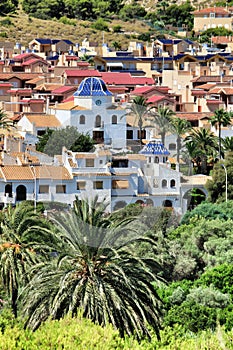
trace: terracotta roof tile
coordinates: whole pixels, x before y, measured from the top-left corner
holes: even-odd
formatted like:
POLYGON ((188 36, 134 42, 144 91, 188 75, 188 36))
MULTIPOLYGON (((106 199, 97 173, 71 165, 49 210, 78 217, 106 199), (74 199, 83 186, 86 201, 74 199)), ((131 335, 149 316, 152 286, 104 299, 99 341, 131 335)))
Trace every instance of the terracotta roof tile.
POLYGON ((27 66, 35 63, 39 63, 38 62, 42 63, 46 65, 48 65, 48 62, 42 59, 32 58, 32 59, 25 61, 20 65, 25 66, 27 66))
POLYGON ((87 110, 87 108, 79 106, 75 106, 74 103, 74 101, 70 101, 68 102, 64 102, 56 105, 56 107, 52 107, 55 109, 60 110, 87 110))
POLYGON ((61 126, 61 124, 57 118, 53 115, 36 115, 30 114, 32 115, 26 115, 27 119, 32 123, 34 123, 37 128, 42 127, 50 127, 57 128, 61 126))
POLYGON ((67 77, 101 77, 101 73, 97 70, 93 69, 88 70, 90 69, 68 69, 70 70, 65 70, 65 75, 66 73, 67 77))
POLYGON ((61 86, 59 87, 58 87, 53 90, 52 89, 52 94, 63 94, 63 93, 75 91, 77 88, 78 87, 70 86, 61 86))
POLYGON ((207 7, 209 8, 205 8, 200 10, 193 11, 194 16, 195 15, 198 15, 214 13, 218 15, 220 14, 221 15, 226 15, 230 16, 229 10, 228 12, 224 7, 207 7))
POLYGON ((198 113, 194 112, 190 113, 182 112, 180 113, 176 113, 176 116, 182 119, 185 119, 190 121, 199 120, 213 116, 213 112, 206 112, 200 113, 200 112, 198 113))
POLYGON ((150 85, 154 85, 155 83, 154 79, 153 78, 141 77, 134 77, 129 73, 122 73, 106 72, 102 72, 101 74, 102 76, 103 81, 104 80, 106 84, 111 85, 135 85, 133 86, 140 85, 146 85, 146 84, 150 85))
POLYGON ((25 80, 26 81, 32 79, 36 77, 38 77, 38 73, 0 73, 0 80, 3 81, 9 80, 13 78, 17 78, 21 80, 25 80))

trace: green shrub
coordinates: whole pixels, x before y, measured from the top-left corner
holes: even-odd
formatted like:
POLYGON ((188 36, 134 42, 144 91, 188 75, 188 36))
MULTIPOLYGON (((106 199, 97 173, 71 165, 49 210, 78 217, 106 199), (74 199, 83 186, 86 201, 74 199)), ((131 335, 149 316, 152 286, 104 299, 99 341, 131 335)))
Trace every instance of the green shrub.
POLYGON ((101 18, 97 19, 93 24, 92 22, 91 28, 98 30, 104 31, 108 32, 109 30, 108 24, 101 18))

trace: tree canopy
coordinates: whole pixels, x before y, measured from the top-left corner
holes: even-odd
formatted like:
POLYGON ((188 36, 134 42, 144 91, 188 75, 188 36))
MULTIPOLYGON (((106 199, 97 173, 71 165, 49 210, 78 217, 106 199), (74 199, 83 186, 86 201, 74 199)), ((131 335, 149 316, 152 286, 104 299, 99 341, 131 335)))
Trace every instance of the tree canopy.
POLYGON ((44 135, 39 138, 39 141, 36 147, 38 151, 43 152, 51 156, 62 153, 62 148, 64 147, 75 152, 88 152, 92 150, 94 145, 93 139, 87 134, 83 134, 78 132, 77 128, 72 126, 67 126, 66 128, 55 130, 48 129, 44 135))

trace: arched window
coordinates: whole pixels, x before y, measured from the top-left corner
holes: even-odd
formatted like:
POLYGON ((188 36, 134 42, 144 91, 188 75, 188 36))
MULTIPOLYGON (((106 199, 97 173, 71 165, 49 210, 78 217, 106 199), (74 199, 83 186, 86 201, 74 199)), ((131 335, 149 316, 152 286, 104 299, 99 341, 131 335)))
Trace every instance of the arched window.
POLYGON ((13 197, 12 196, 12 185, 11 184, 7 184, 5 187, 5 196, 13 197))
POLYGON ((85 124, 85 116, 84 115, 80 115, 80 122, 78 123, 82 124, 85 124))
POLYGON ((117 116, 116 115, 112 115, 112 124, 117 124, 117 116))
POLYGON ((170 186, 171 188, 175 188, 176 186, 175 180, 173 178, 170 182, 170 186))
POLYGON ((95 127, 101 127, 101 116, 99 115, 97 115, 95 121, 95 127))
POLYGON ((171 143, 170 145, 169 143, 169 150, 176 150, 176 144, 175 143, 171 143))
POLYGON ((159 163, 159 157, 157 156, 155 156, 154 161, 154 163, 159 163))
POLYGON ((167 180, 163 179, 162 182, 162 188, 166 188, 167 186, 167 180))

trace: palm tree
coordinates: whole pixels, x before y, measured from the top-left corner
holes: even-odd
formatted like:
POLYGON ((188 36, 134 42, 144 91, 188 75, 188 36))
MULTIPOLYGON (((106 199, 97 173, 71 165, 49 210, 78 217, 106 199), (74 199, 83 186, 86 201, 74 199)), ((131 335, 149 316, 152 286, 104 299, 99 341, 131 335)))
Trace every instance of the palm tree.
POLYGON ((224 152, 224 153, 226 152, 233 151, 233 137, 227 137, 222 140, 222 141, 224 152))
POLYGON ((47 225, 43 219, 38 214, 34 213, 34 209, 32 205, 26 204, 23 202, 15 207, 17 208, 8 207, 2 214, 0 232, 0 275, 2 284, 5 288, 10 298, 12 311, 15 317, 17 317, 17 306, 18 292, 21 284, 26 283, 28 279, 28 275, 27 272, 30 267, 39 262, 40 259, 44 258, 49 251, 49 241, 47 237, 46 244, 40 243, 45 235, 47 225))
POLYGON ((207 161, 208 155, 214 154, 213 153, 215 149, 216 151, 217 144, 217 140, 215 134, 210 131, 204 128, 199 128, 201 129, 193 129, 189 136, 186 139, 187 145, 190 141, 191 142, 196 146, 196 157, 200 157, 201 163, 201 169, 200 169, 203 174, 207 174, 207 161))
POLYGON ((137 333, 138 339, 144 335, 149 335, 148 325, 152 326, 158 334, 160 325, 160 300, 151 283, 160 280, 158 273, 160 268, 154 260, 138 257, 135 252, 138 242, 150 242, 153 247, 156 243, 149 238, 142 236, 125 225, 104 229, 101 225, 93 226, 82 221, 83 215, 79 216, 76 210, 60 214, 60 218, 54 214, 52 220, 56 228, 55 233, 60 242, 59 256, 48 263, 39 264, 34 270, 29 284, 25 287, 23 295, 24 314, 27 318, 26 325, 35 329, 50 316, 54 319, 59 319, 70 311, 73 316, 81 309, 84 317, 90 318, 94 322, 104 325, 110 322, 114 327, 119 329, 121 335, 137 333))
POLYGON ((223 126, 227 126, 231 124, 232 113, 230 112, 228 112, 221 108, 215 111, 214 116, 211 117, 210 120, 212 126, 217 126, 218 130, 218 135, 219 153, 219 159, 223 158, 222 157, 221 142, 221 127, 223 126))
POLYGON ((121 43, 117 41, 113 41, 115 42, 112 42, 112 47, 116 50, 114 51, 121 50, 121 43))
POLYGON ((155 126, 158 128, 158 132, 161 137, 161 141, 164 146, 165 144, 165 136, 168 131, 172 131, 174 129, 172 124, 171 121, 172 115, 173 117, 175 113, 168 107, 163 107, 159 106, 156 111, 152 110, 152 108, 151 108, 149 117, 146 119, 151 122, 151 126, 155 126))
POLYGON ((6 112, 2 109, 0 109, 0 127, 1 129, 5 129, 9 131, 11 130, 11 129, 14 125, 12 120, 7 116, 6 112))
POLYGON ((180 168, 180 153, 182 146, 182 135, 183 135, 191 129, 191 124, 187 120, 178 118, 177 117, 173 117, 170 119, 174 130, 177 136, 176 142, 177 144, 177 162, 179 165, 180 168))
POLYGON ((150 104, 151 103, 147 103, 146 99, 142 96, 136 96, 133 100, 133 101, 130 107, 130 112, 134 114, 135 120, 135 124, 139 127, 140 139, 140 144, 142 147, 142 135, 143 123, 148 112, 148 108, 150 104))

